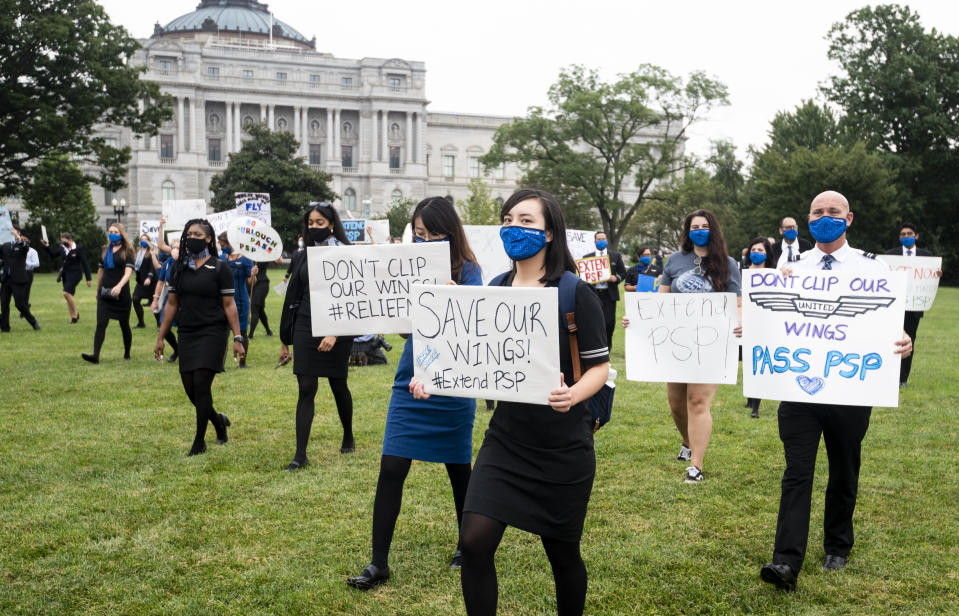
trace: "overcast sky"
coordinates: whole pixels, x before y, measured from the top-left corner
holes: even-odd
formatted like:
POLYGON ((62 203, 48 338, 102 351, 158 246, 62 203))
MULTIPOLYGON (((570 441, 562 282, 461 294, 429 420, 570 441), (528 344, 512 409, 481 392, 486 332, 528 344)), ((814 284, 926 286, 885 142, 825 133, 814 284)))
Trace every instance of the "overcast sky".
MULTIPOLYGON (((332 2, 320 0, 274 0, 268 3, 275 16, 308 37, 317 36, 317 49, 343 58, 393 57, 426 62, 427 92, 431 110, 522 116, 529 105, 546 104, 546 93, 561 67, 576 63, 599 69, 608 78, 634 69, 641 63, 653 63, 679 75, 702 69, 729 86, 731 106, 716 110, 692 132, 688 150, 701 155, 708 151, 710 140, 731 139, 744 159, 747 146, 764 143, 768 124, 777 111, 791 109, 803 99, 817 96, 817 86, 837 70, 827 59, 825 35, 832 24, 866 3, 847 0, 764 1, 528 0, 486 0, 482 2, 459 2, 447 0, 361 0, 357 2, 332 2)), ((138 0, 101 0, 114 22, 122 24, 138 39, 152 35, 154 22, 165 24, 197 7, 199 0, 167 0, 155 3, 138 0)), ((921 16, 924 27, 959 35, 959 3, 949 0, 921 0, 908 3, 921 16)))

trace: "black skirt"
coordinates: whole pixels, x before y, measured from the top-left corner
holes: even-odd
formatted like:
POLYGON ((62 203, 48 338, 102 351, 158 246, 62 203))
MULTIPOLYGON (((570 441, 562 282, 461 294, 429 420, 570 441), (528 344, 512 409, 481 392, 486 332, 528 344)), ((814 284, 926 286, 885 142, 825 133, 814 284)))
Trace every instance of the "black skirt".
POLYGON ((178 329, 178 342, 179 372, 191 372, 198 369, 210 370, 216 373, 224 372, 226 355, 232 346, 232 338, 229 334, 229 329, 223 325, 216 325, 208 326, 198 329, 185 329, 181 325, 178 329))
POLYGON ((83 273, 78 271, 76 272, 64 272, 61 274, 62 286, 63 290, 71 295, 75 295, 76 289, 83 277, 83 273))
MULTIPOLYGON (((132 304, 129 286, 124 286, 121 291, 120 295, 114 300, 109 300, 98 296, 97 305, 97 321, 112 319, 124 321, 129 321, 132 304)), ((111 288, 104 286, 103 288, 111 288)))
POLYGON ((312 336, 311 321, 308 314, 304 315, 302 310, 296 320, 293 335, 293 374, 321 377, 344 378, 348 377, 348 366, 349 358, 352 347, 352 336, 340 336, 331 351, 321 352, 317 348, 323 338, 312 336))
MULTIPOLYGON (((586 411, 575 423, 576 437, 559 448, 544 448, 512 437, 491 421, 471 473, 464 511, 481 514, 511 526, 548 538, 573 542, 580 540, 595 473, 595 458, 590 415, 586 411)), ((556 413, 548 407, 500 402, 495 413, 556 413)))
POLYGON ((256 283, 253 287, 251 293, 251 305, 264 306, 270 289, 270 283, 269 279, 262 278, 258 277, 256 283))

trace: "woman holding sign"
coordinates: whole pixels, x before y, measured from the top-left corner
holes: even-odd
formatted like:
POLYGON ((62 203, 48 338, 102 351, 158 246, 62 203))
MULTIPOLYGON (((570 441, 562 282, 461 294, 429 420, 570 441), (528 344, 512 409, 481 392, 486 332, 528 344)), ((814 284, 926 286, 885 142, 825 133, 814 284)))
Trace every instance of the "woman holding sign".
MULTIPOLYGON (((460 541, 463 559, 462 588, 468 614, 495 614, 498 596, 494 556, 507 525, 539 535, 551 565, 557 596, 557 612, 564 615, 583 614, 588 576, 580 554, 580 539, 595 472, 591 414, 584 403, 604 385, 608 376, 608 347, 600 300, 588 284, 577 280, 575 290, 578 335, 579 358, 571 356, 565 321, 555 323, 559 331, 561 373, 559 387, 552 391, 545 405, 501 401, 494 412, 473 469, 466 498, 460 541), (574 360, 584 366, 581 380, 573 382, 574 360)), ((523 189, 513 194, 502 206, 500 235, 514 266, 503 280, 504 287, 557 287, 565 272, 578 271, 567 247, 564 217, 553 196, 541 190, 523 189)), ((423 384, 412 381, 414 396, 424 397, 423 384)))
POLYGON ((628 292, 642 291, 646 289, 639 287, 640 277, 641 275, 654 278, 658 277, 662 274, 662 270, 659 265, 654 262, 650 248, 644 244, 637 251, 637 264, 628 271, 625 280, 625 290, 628 292))
MULTIPOLYGON (((690 213, 685 218, 680 252, 672 254, 665 265, 658 293, 696 293, 725 292, 736 293, 741 311, 741 275, 737 261, 730 257, 718 220, 710 210, 700 209, 690 213)), ((718 388, 718 384, 686 383, 667 383, 667 395, 673 419, 684 441, 677 459, 691 462, 685 473, 685 483, 696 483, 703 480, 702 470, 704 455, 710 439, 712 424, 710 406, 718 388)), ((628 327, 629 319, 623 318, 623 326, 628 327)))
POLYGON ((75 243, 73 234, 65 232, 60 235, 61 245, 55 250, 50 249, 48 241, 40 240, 51 259, 61 258, 63 262, 58 278, 62 283, 62 292, 67 304, 72 324, 79 320, 79 313, 76 307, 75 298, 76 288, 84 276, 87 286, 91 286, 91 274, 86 256, 82 248, 75 243))
POLYGON ((212 384, 216 374, 224 371, 225 350, 224 335, 228 328, 233 331, 233 355, 242 358, 245 354, 233 294, 232 275, 229 266, 217 259, 213 226, 204 219, 193 219, 186 223, 177 259, 173 266, 167 301, 154 352, 156 359, 161 361, 164 348, 164 339, 176 318, 179 338, 179 370, 183 387, 196 412, 196 433, 188 457, 206 452, 205 434, 208 422, 214 424, 218 444, 225 444, 228 440, 226 428, 232 424, 225 415, 214 410, 212 395, 212 384))
MULTIPOLYGON (((775 265, 772 248, 767 238, 761 237, 755 237, 747 248, 747 259, 749 264, 747 269, 759 269, 770 268, 775 269, 775 265)), ((759 408, 761 401, 759 398, 747 398, 746 407, 751 409, 751 417, 755 418, 759 418, 759 408)), ((743 352, 740 348, 740 357, 743 352)))
POLYGON ((145 328, 142 300, 148 300, 152 298, 156 276, 149 235, 143 233, 139 239, 139 246, 135 257, 134 270, 136 284, 133 293, 133 307, 138 321, 136 328, 145 328))
MULTIPOLYGON (((290 356, 289 345, 295 348, 293 371, 298 381, 298 399, 296 409, 296 454, 286 470, 293 471, 309 465, 306 452, 314 414, 314 403, 320 377, 327 377, 344 431, 340 451, 345 454, 355 451, 355 442, 352 430, 352 397, 347 383, 349 358, 353 336, 325 336, 317 339, 312 333, 307 249, 296 252, 290 267, 290 277, 281 318, 280 334, 282 343, 279 362, 287 362, 290 356)), ((318 203, 310 206, 303 218, 303 238, 307 247, 336 247, 350 244, 345 234, 339 215, 330 204, 318 203)))
POLYGON ((101 251, 101 262, 98 271, 96 290, 97 294, 97 321, 94 340, 94 353, 80 355, 84 360, 98 365, 101 347, 105 339, 106 329, 111 319, 118 320, 121 331, 124 347, 124 359, 130 359, 130 350, 132 342, 132 333, 129 323, 132 302, 128 282, 134 270, 134 251, 125 234, 125 229, 119 223, 113 223, 108 230, 108 243, 101 251))
MULTIPOLYGON (((413 372, 413 340, 408 336, 395 376, 387 418, 382 457, 373 510, 372 537, 372 561, 360 574, 347 580, 348 585, 365 590, 389 580, 388 554, 401 504, 403 488, 412 460, 445 463, 453 494, 458 525, 462 523, 462 512, 471 470, 473 424, 475 411, 475 400, 468 398, 433 396, 426 400, 416 400, 409 390, 413 372)), ((451 273, 455 284, 482 286, 481 270, 469 246, 463 227, 453 206, 444 197, 432 197, 421 201, 412 212, 411 223, 415 242, 448 242, 450 246, 451 273)), ((463 561, 458 548, 450 567, 459 568, 463 561)))

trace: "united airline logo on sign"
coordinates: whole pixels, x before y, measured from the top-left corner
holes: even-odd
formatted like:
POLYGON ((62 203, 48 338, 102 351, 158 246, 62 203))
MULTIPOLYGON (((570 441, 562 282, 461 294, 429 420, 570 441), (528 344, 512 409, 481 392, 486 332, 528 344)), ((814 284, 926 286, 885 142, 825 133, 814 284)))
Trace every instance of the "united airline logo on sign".
POLYGON ((774 292, 754 292, 749 294, 750 300, 762 308, 776 312, 792 312, 799 313, 805 316, 825 319, 831 315, 853 317, 881 308, 888 307, 895 301, 895 297, 877 297, 843 296, 834 301, 828 300, 804 298, 796 293, 774 292))

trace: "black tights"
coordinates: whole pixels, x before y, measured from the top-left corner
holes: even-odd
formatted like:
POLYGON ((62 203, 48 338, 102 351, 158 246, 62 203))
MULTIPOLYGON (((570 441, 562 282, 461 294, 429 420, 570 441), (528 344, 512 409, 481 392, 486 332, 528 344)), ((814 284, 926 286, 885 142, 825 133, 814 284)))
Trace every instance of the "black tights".
POLYGON ((185 391, 196 412, 196 432, 194 442, 194 448, 204 442, 207 422, 212 422, 215 427, 219 427, 219 419, 213 407, 212 392, 212 384, 215 375, 214 371, 206 369, 197 369, 190 372, 181 372, 180 376, 185 391))
MULTIPOLYGON (((298 387, 298 399, 296 409, 296 451, 294 461, 302 464, 307 461, 306 451, 314 415, 314 406, 315 398, 318 388, 318 377, 309 375, 297 375, 298 387)), ((335 400, 338 413, 343 429, 342 447, 353 444, 354 440, 352 429, 352 399, 346 378, 329 377, 328 381, 335 400)))
POLYGON ((249 335, 252 337, 257 326, 258 322, 262 321, 263 326, 268 334, 272 334, 268 323, 268 319, 264 304, 261 305, 253 304, 250 311, 250 324, 249 335))
POLYGON ((138 325, 144 325, 144 313, 142 301, 149 298, 137 297, 133 297, 133 306, 137 319, 138 325))
MULTIPOLYGON (((498 601, 497 580, 494 557, 506 527, 503 523, 481 514, 466 513, 463 519, 460 542, 463 555, 461 582, 467 614, 471 616, 495 615, 498 601)), ((579 541, 570 542, 540 537, 552 569, 556 590, 558 616, 577 616, 583 613, 587 588, 587 572, 581 557, 579 541)))
MULTIPOLYGON (((372 564, 380 568, 386 567, 388 563, 388 556, 397 518, 401 507, 403 486, 411 465, 412 459, 389 455, 382 455, 381 463, 374 504, 372 534, 372 564)), ((446 467, 453 493, 457 522, 461 527, 464 502, 471 470, 470 463, 460 464, 446 463, 446 467)))
MULTIPOLYGON (((101 348, 105 339, 106 330, 109 323, 109 318, 98 319, 95 332, 94 343, 94 357, 99 358, 101 348)), ((124 347, 124 358, 129 358, 132 341, 132 332, 128 320, 118 320, 122 335, 124 347)))

